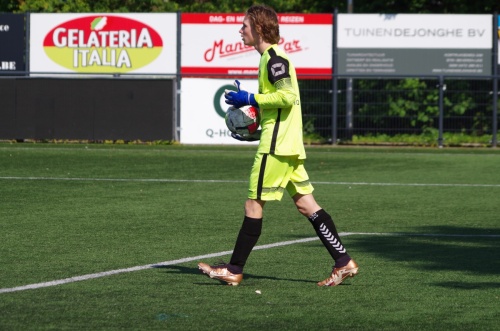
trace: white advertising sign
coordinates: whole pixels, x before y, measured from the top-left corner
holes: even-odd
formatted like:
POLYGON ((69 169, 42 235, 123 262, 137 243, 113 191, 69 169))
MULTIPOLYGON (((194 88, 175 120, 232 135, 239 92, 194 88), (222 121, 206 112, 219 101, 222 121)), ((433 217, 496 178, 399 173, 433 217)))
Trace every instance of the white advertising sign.
MULTIPOLYGON (((259 142, 241 142, 231 137, 226 125, 224 116, 226 111, 229 107, 225 102, 224 93, 225 89, 234 89, 233 80, 229 79, 213 79, 191 78, 186 78, 182 79, 181 94, 180 131, 180 142, 184 144, 242 144, 247 145, 252 144, 256 145, 259 142)), ((241 88, 250 92, 255 92, 259 89, 257 80, 253 79, 251 80, 239 80, 241 84, 241 88)))
POLYGON ((436 14, 339 14, 337 32, 338 60, 336 72, 340 74, 379 75, 437 75, 482 76, 491 75, 492 71, 491 57, 492 53, 493 15, 436 14))
MULTIPOLYGON (((202 76, 208 74, 220 74, 224 76, 239 75, 257 75, 260 56, 255 49, 244 45, 239 34, 244 16, 243 14, 225 14, 183 13, 181 17, 182 38, 181 42, 182 46, 181 72, 184 77, 191 76, 202 76)), ((279 44, 289 55, 294 64, 298 75, 332 75, 332 54, 333 14, 278 14, 279 19, 281 40, 279 44)))
POLYGON ((455 14, 451 15, 441 14, 338 14, 337 47, 342 48, 435 48, 441 49, 448 48, 492 49, 492 15, 483 15, 455 14))
POLYGON ((114 74, 125 73, 156 74, 177 74, 177 14, 173 13, 151 14, 115 14, 101 13, 73 14, 35 14, 30 15, 30 68, 31 72, 80 73, 110 73, 114 74))

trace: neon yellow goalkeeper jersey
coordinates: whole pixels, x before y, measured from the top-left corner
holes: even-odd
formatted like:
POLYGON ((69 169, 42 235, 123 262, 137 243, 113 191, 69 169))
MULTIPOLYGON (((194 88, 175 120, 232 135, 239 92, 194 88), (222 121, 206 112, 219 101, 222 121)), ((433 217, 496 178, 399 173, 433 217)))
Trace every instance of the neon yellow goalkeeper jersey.
POLYGON ((260 141, 257 152, 260 153, 280 155, 298 155, 300 160, 306 158, 303 142, 303 134, 301 104, 298 84, 295 70, 286 53, 275 44, 267 49, 261 56, 259 67, 259 93, 255 95, 255 99, 258 103, 261 115, 261 125, 262 131, 260 141))

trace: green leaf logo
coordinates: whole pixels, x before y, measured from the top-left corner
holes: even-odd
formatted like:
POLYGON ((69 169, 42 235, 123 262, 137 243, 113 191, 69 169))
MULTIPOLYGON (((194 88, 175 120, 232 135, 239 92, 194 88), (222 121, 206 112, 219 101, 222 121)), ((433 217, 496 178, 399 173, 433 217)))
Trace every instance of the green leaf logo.
POLYGON ((107 23, 107 17, 98 17, 91 22, 91 30, 99 31, 103 29, 107 23))

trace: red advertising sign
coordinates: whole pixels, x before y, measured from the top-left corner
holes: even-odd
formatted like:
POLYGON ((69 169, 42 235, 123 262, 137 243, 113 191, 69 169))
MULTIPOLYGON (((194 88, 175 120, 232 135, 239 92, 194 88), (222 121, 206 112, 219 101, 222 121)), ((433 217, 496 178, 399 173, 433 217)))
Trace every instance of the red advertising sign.
MULTIPOLYGON (((212 13, 186 13, 181 15, 182 31, 182 48, 181 71, 182 75, 191 77, 212 75, 223 76, 251 76, 257 74, 260 55, 251 47, 245 46, 241 40, 239 33, 244 16, 243 14, 212 13)), ((290 56, 296 68, 297 74, 303 78, 317 78, 322 75, 328 76, 332 74, 332 56, 333 14, 278 14, 280 25, 280 32, 281 38, 279 44, 290 56)))

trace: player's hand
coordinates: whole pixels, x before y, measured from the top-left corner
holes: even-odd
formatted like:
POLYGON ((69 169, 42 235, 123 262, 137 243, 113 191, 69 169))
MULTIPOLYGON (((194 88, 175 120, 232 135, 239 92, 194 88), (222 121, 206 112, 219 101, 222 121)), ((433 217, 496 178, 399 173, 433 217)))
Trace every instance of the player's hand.
POLYGON ((232 105, 236 108, 240 108, 246 105, 250 105, 258 107, 258 105, 255 99, 254 94, 248 92, 240 89, 240 82, 237 80, 235 80, 234 84, 237 89, 236 93, 235 91, 226 90, 225 97, 225 102, 230 105, 232 105))
POLYGON ((259 130, 255 132, 255 133, 247 135, 241 135, 237 133, 231 133, 231 137, 235 139, 240 141, 244 141, 249 142, 256 141, 260 140, 261 130, 259 130))

